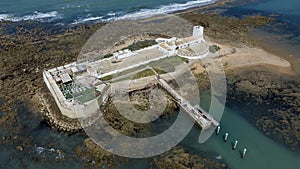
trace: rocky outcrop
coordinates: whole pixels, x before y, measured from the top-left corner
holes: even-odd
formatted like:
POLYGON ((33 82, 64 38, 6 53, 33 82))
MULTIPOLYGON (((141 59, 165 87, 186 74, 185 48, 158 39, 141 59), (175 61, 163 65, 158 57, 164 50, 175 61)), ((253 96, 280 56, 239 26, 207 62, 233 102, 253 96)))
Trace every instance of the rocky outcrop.
POLYGON ((82 127, 80 123, 77 119, 72 119, 62 115, 55 102, 51 95, 49 93, 45 93, 46 96, 47 94, 47 100, 46 97, 43 95, 41 95, 40 100, 42 104, 43 102, 44 107, 42 107, 41 111, 44 116, 46 121, 52 129, 57 129, 55 130, 62 131, 72 133, 79 131, 83 128, 82 127))
POLYGON ((108 167, 112 167, 116 165, 116 161, 118 158, 114 155, 111 153, 110 153, 103 149, 99 146, 92 140, 91 139, 87 139, 83 142, 85 143, 81 146, 76 147, 74 151, 77 154, 81 157, 86 159, 86 165, 92 166, 95 169, 97 169, 104 165, 104 164, 108 166, 108 167))
POLYGON ((193 11, 180 14, 178 15, 189 21, 195 25, 202 25, 205 29, 205 34, 211 38, 217 41, 222 41, 228 43, 236 43, 238 42, 242 44, 255 45, 255 41, 248 33, 255 28, 267 25, 271 22, 275 20, 274 18, 266 16, 258 15, 248 16, 244 18, 229 17, 225 17, 220 14, 220 11, 208 12, 204 12, 200 10, 193 10, 193 11))
POLYGON ((243 115, 259 129, 263 131, 267 135, 280 142, 283 142, 293 150, 300 150, 300 106, 300 83, 297 77, 288 77, 282 76, 266 71, 255 71, 252 70, 244 72, 239 72, 235 75, 229 76, 228 99, 227 99, 230 106, 237 107, 245 112, 243 115))
MULTIPOLYGON (((20 124, 17 119, 18 113, 16 104, 20 101, 24 101, 32 110, 32 112, 40 112, 42 106, 40 103, 39 97, 40 93, 47 93, 47 91, 42 76, 42 72, 44 69, 48 69, 75 61, 78 54, 86 39, 102 26, 99 24, 92 26, 81 26, 76 29, 64 29, 57 31, 42 27, 42 25, 32 25, 32 23, 22 23, 0 22, 1 31, 0 38, 1 49, 0 50, 0 98, 5 102, 0 105, 0 112, 4 114, 0 114, 0 125, 4 127, 8 131, 15 131, 16 129, 15 125, 20 124), (13 34, 10 33, 12 30, 13 34)), ((58 116, 52 117, 48 116, 50 122, 60 119, 58 116)), ((46 111, 41 112, 46 115, 46 111)), ((72 126, 70 130, 74 129, 72 126)))
POLYGON ((198 155, 194 155, 185 151, 182 147, 177 146, 172 149, 168 152, 153 158, 153 166, 156 166, 161 169, 167 169, 171 168, 182 169, 189 169, 193 168, 194 169, 209 169, 207 168, 214 169, 221 169, 228 168, 225 163, 215 161, 208 158, 205 158, 198 155))

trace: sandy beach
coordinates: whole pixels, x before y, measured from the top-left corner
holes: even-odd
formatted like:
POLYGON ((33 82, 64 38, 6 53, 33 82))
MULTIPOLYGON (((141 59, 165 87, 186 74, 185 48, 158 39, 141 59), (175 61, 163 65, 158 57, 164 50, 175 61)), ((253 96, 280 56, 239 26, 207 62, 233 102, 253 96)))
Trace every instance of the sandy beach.
MULTIPOLYGON (((216 42, 211 42, 212 45, 216 45, 221 48, 217 53, 218 57, 222 63, 224 68, 225 72, 230 73, 230 71, 237 71, 240 69, 246 69, 253 70, 257 67, 260 68, 264 68, 274 72, 275 73, 280 73, 290 75, 295 75, 295 73, 291 66, 291 63, 280 56, 270 53, 260 48, 256 47, 252 47, 245 45, 240 45, 240 43, 233 44, 235 43, 228 44, 216 42)), ((205 71, 205 67, 202 64, 200 60, 192 65, 193 68, 196 73, 200 73, 205 71)))
POLYGON ((237 69, 246 67, 259 66, 263 67, 266 66, 272 66, 278 71, 282 73, 292 74, 294 73, 291 68, 291 63, 288 61, 282 58, 281 57, 267 52, 262 49, 256 47, 252 47, 246 46, 240 47, 232 46, 224 44, 220 44, 214 43, 217 45, 221 48, 219 52, 220 57, 226 69, 230 70, 231 69, 237 69), (235 52, 233 53, 229 53, 234 50, 235 52))

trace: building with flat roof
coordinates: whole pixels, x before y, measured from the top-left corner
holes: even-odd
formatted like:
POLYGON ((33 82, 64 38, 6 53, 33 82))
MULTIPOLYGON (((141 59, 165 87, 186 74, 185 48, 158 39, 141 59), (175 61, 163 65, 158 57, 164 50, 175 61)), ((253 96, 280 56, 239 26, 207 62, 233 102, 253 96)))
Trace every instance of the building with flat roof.
POLYGON ((158 49, 167 55, 171 56, 177 54, 177 50, 185 48, 187 48, 191 45, 203 42, 205 42, 203 38, 203 34, 204 28, 201 26, 195 26, 193 30, 193 35, 189 37, 181 38, 179 38, 173 37, 169 39, 165 38, 158 38, 157 37, 156 42, 159 42, 158 49))
MULTIPOLYGON (((190 59, 199 59, 206 56, 209 52, 208 47, 203 37, 204 28, 200 26, 195 26, 191 37, 179 38, 174 37, 170 38, 157 38, 156 40, 157 44, 139 50, 133 51, 126 49, 113 53, 113 57, 96 60, 77 63, 76 62, 48 70, 44 71, 44 80, 48 87, 62 113, 63 114, 71 118, 77 118, 76 112, 74 112, 74 104, 80 103, 81 105, 99 97, 94 94, 103 91, 107 91, 108 84, 97 83, 103 78, 108 76, 112 76, 118 73, 124 72, 128 70, 149 64, 151 62, 157 61, 172 56, 178 56, 190 59), (114 61, 118 60, 118 62, 114 61)), ((102 98, 106 98, 106 96, 102 98)))

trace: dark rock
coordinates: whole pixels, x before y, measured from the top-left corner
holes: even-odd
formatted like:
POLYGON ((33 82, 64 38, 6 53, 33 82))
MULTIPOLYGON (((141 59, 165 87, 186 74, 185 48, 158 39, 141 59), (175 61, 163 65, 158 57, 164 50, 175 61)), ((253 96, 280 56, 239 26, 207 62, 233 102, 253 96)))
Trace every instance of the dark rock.
POLYGON ((240 76, 230 77, 236 79, 229 83, 228 92, 228 96, 227 100, 230 106, 240 106, 247 113, 243 114, 250 122, 254 124, 267 135, 272 138, 287 145, 291 149, 296 150, 294 149, 300 150, 300 131, 299 133, 300 125, 299 119, 300 117, 299 112, 300 90, 298 86, 300 82, 295 80, 298 78, 277 75, 266 71, 251 71, 242 72, 244 73, 239 72, 240 76))
POLYGON ((23 151, 24 149, 25 148, 21 145, 19 146, 18 146, 15 148, 19 151, 23 151))

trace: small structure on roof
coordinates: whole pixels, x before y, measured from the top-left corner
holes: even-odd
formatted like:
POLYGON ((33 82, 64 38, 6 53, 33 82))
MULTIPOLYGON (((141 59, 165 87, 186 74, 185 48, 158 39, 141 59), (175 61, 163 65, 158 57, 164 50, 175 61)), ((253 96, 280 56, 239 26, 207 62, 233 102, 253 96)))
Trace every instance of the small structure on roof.
POLYGON ((72 79, 68 73, 63 73, 61 74, 60 75, 61 79, 64 84, 72 81, 72 79))
POLYGON ((121 50, 117 52, 113 53, 113 55, 115 58, 117 60, 129 57, 135 54, 130 50, 128 49, 124 49, 126 50, 121 50))
POLYGON ((69 69, 71 69, 71 73, 74 75, 76 75, 82 73, 87 72, 87 66, 84 64, 79 64, 74 66, 73 66, 69 69))

